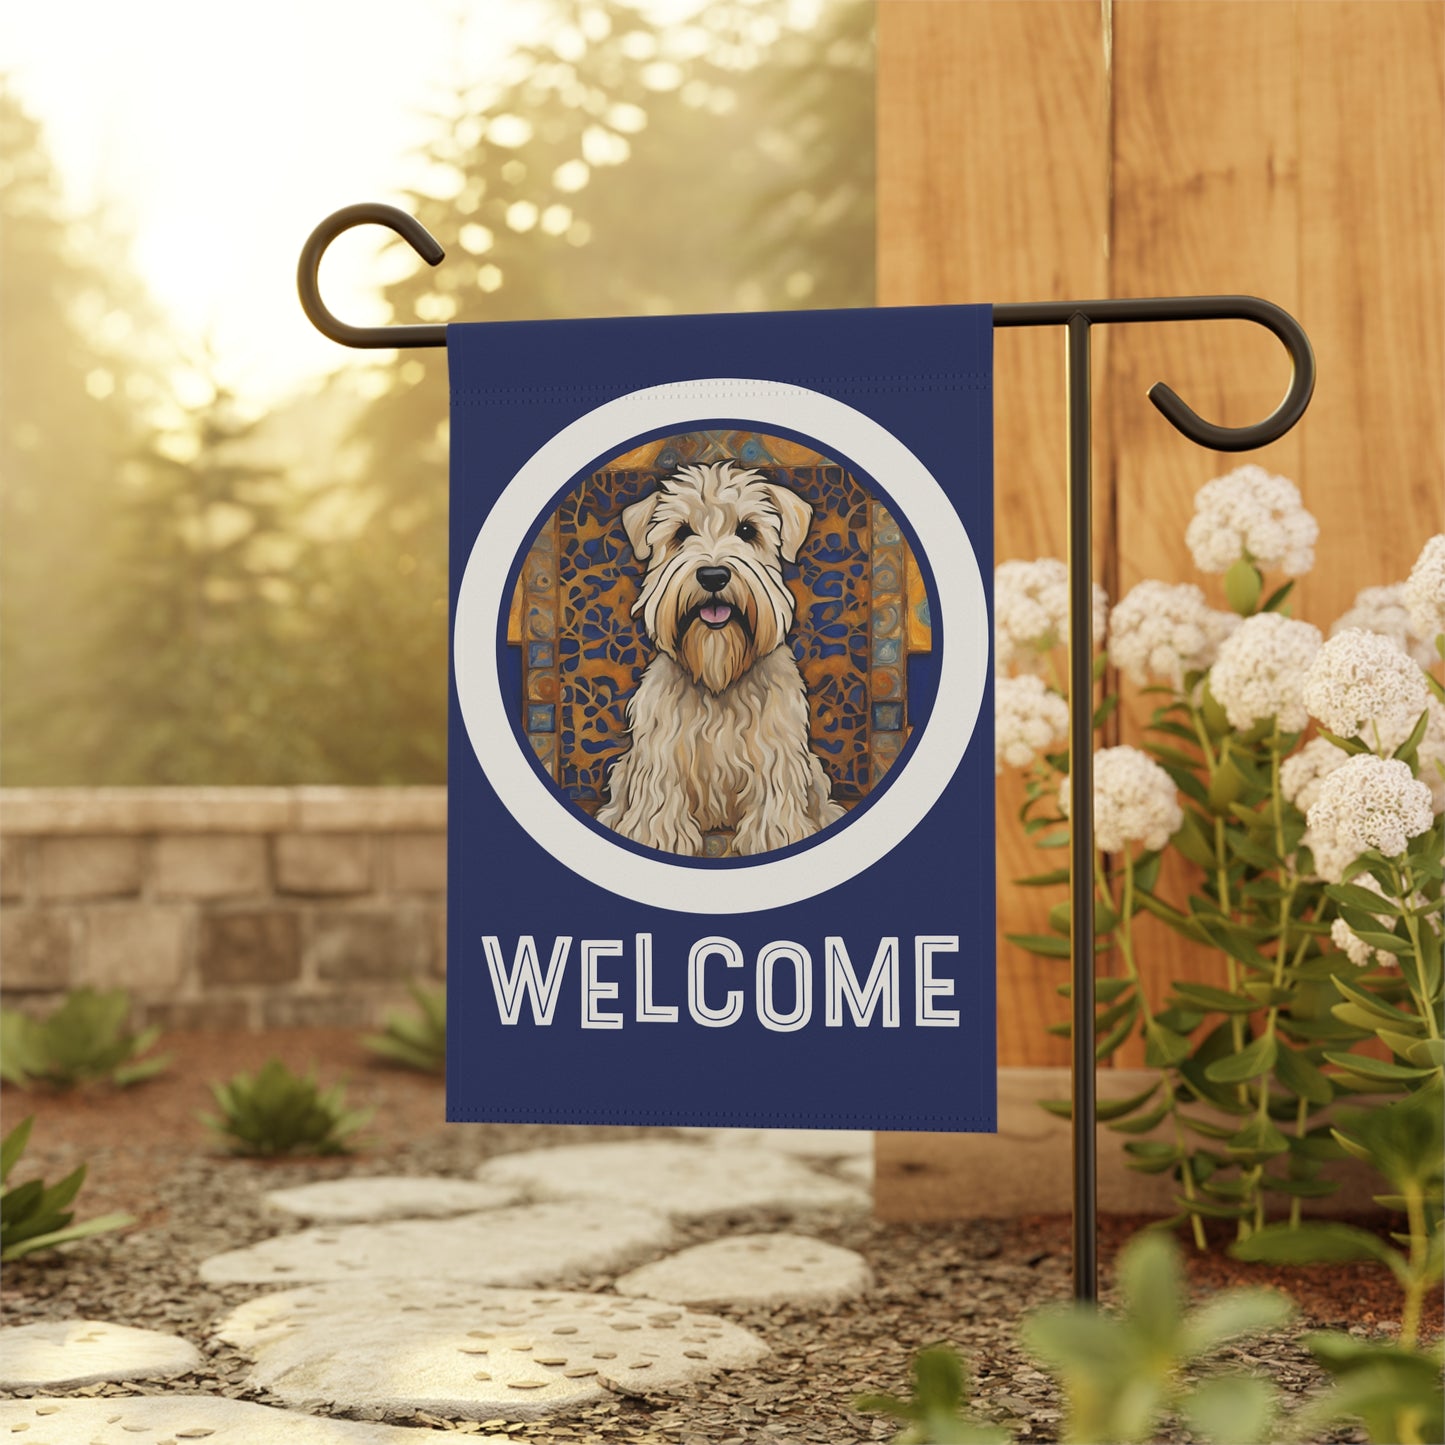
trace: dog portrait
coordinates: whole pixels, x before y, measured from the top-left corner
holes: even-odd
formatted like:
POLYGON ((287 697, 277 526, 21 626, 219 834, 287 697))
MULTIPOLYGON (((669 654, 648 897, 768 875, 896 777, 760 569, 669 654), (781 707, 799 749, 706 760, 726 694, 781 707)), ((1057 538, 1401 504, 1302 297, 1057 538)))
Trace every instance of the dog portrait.
POLYGON ((683 858, 751 861, 841 827, 884 786, 916 726, 927 719, 935 673, 929 595, 912 546, 885 496, 813 444, 753 430, 683 432, 627 445, 557 495, 518 558, 505 639, 518 738, 566 805, 621 842, 683 858))
POLYGON ((783 578, 784 563, 796 563, 813 511, 800 495, 733 461, 684 466, 621 514, 634 557, 646 569, 634 609, 656 651, 627 707, 630 747, 611 765, 607 800, 596 821, 641 844, 674 853, 701 855, 706 831, 730 828, 736 855, 749 856, 798 843, 843 816, 821 762, 810 750, 807 691, 787 641, 795 612, 795 601, 783 578))

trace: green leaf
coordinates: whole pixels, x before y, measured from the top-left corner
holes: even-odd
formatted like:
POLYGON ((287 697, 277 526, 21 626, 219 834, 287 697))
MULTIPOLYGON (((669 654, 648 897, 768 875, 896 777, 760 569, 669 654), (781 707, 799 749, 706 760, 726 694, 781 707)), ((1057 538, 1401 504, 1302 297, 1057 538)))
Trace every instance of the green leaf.
POLYGON ((1289 1142, 1271 1119, 1256 1117, 1228 1141, 1225 1147, 1232 1156, 1243 1162, 1251 1164, 1289 1152, 1289 1142))
POLYGON ((1340 1187, 1338 1181, 1319 1179, 1297 1179, 1277 1178, 1267 1175, 1260 1180, 1260 1188, 1267 1193, 1276 1193, 1292 1197, 1309 1198, 1318 1198, 1327 1197, 1337 1192, 1340 1187))
POLYGON ((1445 1068, 1445 1040, 1434 1038, 1420 1040, 1412 1044, 1406 1051, 1405 1056, 1408 1062, 1418 1067, 1436 1069, 1445 1068))
POLYGON ((1259 843, 1247 832, 1237 829, 1231 829, 1227 836, 1227 844, 1230 851, 1251 867, 1265 871, 1270 871, 1278 868, 1279 864, 1272 847, 1259 843))
POLYGON ((171 1054, 165 1053, 131 1063, 118 1066, 111 1075, 112 1082, 120 1087, 127 1087, 155 1076, 168 1068, 173 1058, 171 1054))
POLYGON ((1258 1006, 1256 1002, 1208 985, 1186 981, 1176 981, 1173 985, 1174 993, 1187 1004, 1199 1005, 1212 1012, 1248 1014, 1254 1012, 1258 1006))
POLYGON ((1418 1015, 1398 1009, 1371 993, 1347 981, 1338 974, 1332 974, 1330 981, 1338 992, 1349 1002, 1374 1015, 1388 1024, 1410 1024, 1418 1021, 1418 1015))
POLYGON ((1235 561, 1227 570, 1224 577, 1224 587, 1226 598, 1231 609, 1241 616, 1248 617, 1254 612, 1262 591, 1263 579, 1257 567, 1242 558, 1235 561))
POLYGON ((1144 1140, 1129 1140, 1123 1145, 1130 1158, 1130 1167, 1141 1173, 1162 1173, 1174 1166, 1183 1156, 1178 1146, 1164 1141, 1144 1140))
MULTIPOLYGON (((1133 981, 1127 978, 1111 977, 1095 978, 1094 987, 1096 1002, 1100 1004, 1108 1004, 1112 1003, 1133 987, 1133 981)), ((1072 984, 1067 982, 1057 985, 1056 991, 1061 997, 1072 998, 1072 984)))
POLYGON ((94 1218, 66 1228, 20 1241, 15 1245, 6 1245, 0 1252, 0 1259, 14 1260, 44 1249, 52 1248, 77 1240, 128 1226, 135 1222, 134 1217, 123 1213, 113 1213, 94 1218))
POLYGON ((1183 1399, 1180 1407, 1193 1432, 1222 1445, 1258 1445, 1273 1439, 1273 1426, 1277 1411, 1275 1387, 1261 1378, 1234 1375, 1215 1377, 1205 1381, 1183 1399))
POLYGON ((1131 1134, 1145 1134, 1156 1128, 1170 1113, 1170 1104, 1168 1099, 1163 1099, 1153 1108, 1144 1113, 1131 1118, 1122 1118, 1108 1122, 1108 1128, 1117 1132, 1131 1134))
POLYGON ((1095 1054, 1096 1061, 1107 1059, 1129 1035, 1141 1008, 1137 997, 1132 997, 1126 1000, 1127 1006, 1126 1010, 1115 1024, 1103 1038, 1096 1041, 1095 1054))
POLYGON ((1006 934, 1007 940, 1026 950, 1039 956, 1059 958, 1071 958, 1071 945, 1069 939, 1046 935, 1006 934))
POLYGON ((1318 1263, 1379 1262, 1394 1268, 1401 1256, 1382 1240, 1367 1231, 1344 1223, 1307 1221, 1296 1226, 1281 1223, 1269 1225, 1230 1245, 1229 1253, 1239 1260, 1292 1266, 1318 1263))
POLYGON ((1394 751, 1391 756, 1406 762, 1414 770, 1416 769, 1418 748, 1425 735, 1430 717, 1428 708, 1420 716, 1408 737, 1394 751))
POLYGON ((1344 883, 1328 885, 1324 891, 1330 899, 1358 910, 1368 915, 1381 914, 1400 916, 1402 910, 1392 899, 1375 894, 1370 890, 1355 884, 1344 883))
POLYGON ((1272 592, 1263 604, 1260 610, 1267 612, 1277 611, 1281 609, 1283 603, 1287 600, 1295 585, 1295 579, 1291 579, 1272 592))
POLYGON ((1205 1075, 1211 1081, 1217 1083, 1240 1083, 1271 1073, 1278 1055, 1278 1044, 1272 1035, 1266 1033, 1237 1053, 1215 1061, 1206 1068, 1205 1075))
POLYGON ((1395 1064, 1360 1054, 1325 1051, 1324 1058, 1334 1065, 1367 1079, 1393 1082, 1428 1078, 1434 1070, 1395 1064))
POLYGON ((1262 1333, 1279 1328, 1288 1322, 1295 1312, 1291 1301, 1276 1292, 1253 1288, 1235 1288, 1216 1295, 1191 1312, 1185 1323, 1181 1345, 1181 1354, 1190 1360, 1205 1355, 1240 1337, 1262 1333))
POLYGON ((1275 1076, 1286 1089, 1310 1103, 1322 1106, 1333 1102, 1334 1090, 1328 1079, 1302 1051, 1282 1047, 1277 1053, 1273 1068, 1275 1076))
POLYGON ((1399 938, 1393 934, 1380 932, 1376 929, 1359 928, 1351 924, 1353 930, 1361 941, 1376 949, 1395 955, 1410 955, 1414 949, 1408 940, 1399 938))
POLYGON ((1189 1039, 1154 1021, 1148 1021, 1146 1025, 1146 1064, 1153 1068, 1166 1068, 1176 1064, 1189 1056, 1191 1049, 1189 1039))
POLYGON ((1071 876, 1071 871, 1069 867, 1064 867, 1047 872, 1014 879, 1015 886, 1034 887, 1054 886, 1068 883, 1071 876))
POLYGON ((28 1142, 34 1120, 34 1115, 26 1117, 9 1132, 0 1143, 0 1186, 6 1182, 15 1164, 23 1154, 28 1142))

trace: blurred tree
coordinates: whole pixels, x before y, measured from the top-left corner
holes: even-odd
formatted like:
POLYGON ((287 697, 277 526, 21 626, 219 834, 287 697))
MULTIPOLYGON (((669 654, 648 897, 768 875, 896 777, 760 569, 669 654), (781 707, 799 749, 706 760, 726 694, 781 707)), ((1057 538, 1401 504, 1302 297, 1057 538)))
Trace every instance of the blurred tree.
MULTIPOLYGON (((873 296, 871 2, 832 0, 814 26, 787 0, 710 3, 690 23, 659 27, 623 0, 554 0, 544 38, 514 56, 500 85, 456 88, 423 155, 407 206, 449 250, 447 261, 431 271, 398 242, 391 247, 405 272, 383 292, 397 322, 529 318, 803 305, 866 305, 873 296)), ((324 737, 328 778, 383 782, 438 780, 444 776, 447 658, 446 361, 439 352, 412 351, 377 372, 377 390, 356 431, 366 457, 355 495, 367 518, 341 545, 312 554, 303 590, 325 651, 315 670, 338 679, 307 712, 324 737)))
POLYGON ((0 768, 0 780, 13 785, 84 781, 98 742, 99 714, 89 675, 98 627, 116 584, 115 531, 121 506, 120 461, 143 437, 142 404, 154 394, 155 374, 121 349, 136 320, 138 297, 119 265, 101 266, 81 224, 68 217, 38 126, 0 79, 0 495, 0 768))
POLYGON ((130 483, 118 541, 118 580, 101 631, 92 674, 104 703, 98 752, 107 784, 254 784, 308 780, 326 766, 305 717, 306 697, 316 684, 305 672, 306 621, 291 574, 305 545, 297 531, 297 494, 284 474, 258 460, 254 439, 258 424, 239 413, 234 396, 210 378, 206 362, 185 378, 193 400, 168 429, 155 434, 127 467, 130 483))
MULTIPOLYGON (((444 354, 409 351, 251 423, 202 364, 185 361, 97 225, 68 219, 37 127, 0 86, 0 648, 3 781, 13 784, 424 782, 444 777, 447 658, 447 392, 444 354), (341 417, 360 416, 319 483, 275 462, 277 436, 305 436, 309 462, 341 417)), ((385 298, 398 322, 869 304, 872 298, 872 2, 824 0, 820 19, 805 0, 714 0, 675 25, 649 20, 644 0, 550 0, 541 39, 514 55, 499 78, 455 85, 420 156, 406 203, 450 252, 434 272, 396 243, 385 298)))

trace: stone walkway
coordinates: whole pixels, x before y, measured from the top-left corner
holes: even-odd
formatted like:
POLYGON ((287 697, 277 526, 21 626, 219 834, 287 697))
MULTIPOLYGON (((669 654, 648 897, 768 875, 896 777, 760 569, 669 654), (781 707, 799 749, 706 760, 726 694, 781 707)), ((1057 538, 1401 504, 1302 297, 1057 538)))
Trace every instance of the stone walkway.
POLYGON ((759 1335, 711 1311, 732 1306, 779 1305, 820 1314, 872 1286, 863 1257, 808 1235, 807 1217, 867 1210, 872 1138, 851 1132, 697 1130, 680 1137, 563 1146, 496 1156, 477 1169, 477 1179, 355 1176, 273 1191, 265 1197, 276 1219, 312 1223, 203 1260, 196 1286, 271 1286, 213 1321, 208 1339, 195 1340, 88 1319, 0 1328, 0 1389, 32 1391, 118 1381, 163 1381, 193 1369, 202 1350, 237 1349, 249 1362, 248 1387, 285 1408, 187 1392, 94 1400, 44 1395, 0 1401, 0 1433, 22 1434, 28 1445, 209 1439, 236 1445, 380 1445, 444 1431, 338 1419, 334 1415, 425 1417, 493 1435, 514 1423, 575 1412, 608 1397, 655 1393, 755 1365, 770 1353, 759 1335), (730 1215, 751 1217, 733 1233, 679 1250, 676 1227, 702 1219, 724 1224, 730 1215), (581 1273, 600 1282, 582 1293, 548 1286, 581 1273), (758 1210, 779 1215, 789 1228, 758 1232, 758 1210))

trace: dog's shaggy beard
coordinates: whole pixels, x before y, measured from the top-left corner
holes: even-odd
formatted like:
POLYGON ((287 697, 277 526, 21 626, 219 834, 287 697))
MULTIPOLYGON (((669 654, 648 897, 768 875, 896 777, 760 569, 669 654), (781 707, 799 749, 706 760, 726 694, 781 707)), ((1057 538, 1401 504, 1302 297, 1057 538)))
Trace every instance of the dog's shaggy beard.
POLYGON ((650 614, 650 631, 659 649, 683 666, 696 684, 718 695, 743 677, 757 659, 778 647, 793 619, 792 596, 780 579, 772 579, 767 570, 729 557, 735 568, 732 582, 719 594, 708 593, 697 587, 691 572, 683 567, 662 569, 652 596, 643 598, 645 612, 650 614), (732 607, 732 615, 722 627, 710 627, 699 615, 701 607, 718 601, 732 607))

